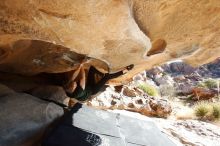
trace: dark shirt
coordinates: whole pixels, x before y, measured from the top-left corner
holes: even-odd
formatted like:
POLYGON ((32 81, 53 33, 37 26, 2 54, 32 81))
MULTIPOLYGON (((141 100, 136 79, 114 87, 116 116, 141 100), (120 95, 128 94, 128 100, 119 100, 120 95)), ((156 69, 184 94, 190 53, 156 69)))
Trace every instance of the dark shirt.
POLYGON ((92 94, 92 88, 90 86, 86 86, 84 90, 80 87, 82 86, 77 86, 77 87, 74 92, 69 96, 72 97, 80 101, 84 101, 88 99, 92 94))
POLYGON ((99 81, 96 84, 95 81, 94 76, 95 68, 93 67, 91 67, 89 73, 88 80, 84 90, 82 88, 78 83, 77 86, 75 90, 72 94, 68 94, 68 96, 74 98, 78 100, 83 101, 87 100, 91 95, 94 95, 100 91, 103 86, 104 86, 107 81, 113 78, 115 78, 121 75, 123 75, 123 71, 121 71, 111 74, 108 73, 104 74, 103 78, 99 81))

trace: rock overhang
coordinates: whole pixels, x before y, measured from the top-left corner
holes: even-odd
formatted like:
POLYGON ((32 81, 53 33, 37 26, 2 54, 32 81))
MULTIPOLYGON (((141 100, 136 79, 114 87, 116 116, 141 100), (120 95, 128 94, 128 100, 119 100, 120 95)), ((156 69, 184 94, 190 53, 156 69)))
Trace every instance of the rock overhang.
MULTIPOLYGON (((66 0, 61 3, 57 0, 52 3, 46 0, 34 1, 24 0, 26 1, 16 0, 3 0, 0 5, 1 9, 0 12, 1 16, 0 21, 1 26, 0 33, 0 45, 1 51, 0 62, 0 69, 3 71, 13 71, 17 73, 25 74, 22 70, 29 70, 29 74, 36 74, 42 72, 51 72, 55 73, 69 71, 76 66, 60 66, 50 59, 51 52, 58 50, 56 49, 46 52, 47 49, 34 48, 32 53, 30 49, 19 51, 23 49, 12 49, 14 44, 22 40, 37 40, 42 41, 42 44, 49 42, 51 46, 63 47, 69 49, 70 54, 74 53, 87 56, 96 60, 100 64, 99 68, 105 71, 115 72, 130 64, 135 64, 135 68, 131 72, 120 78, 111 81, 111 83, 121 83, 141 71, 173 59, 182 59, 193 65, 200 65, 211 61, 220 56, 220 32, 218 28, 220 21, 218 21, 219 11, 218 7, 220 3, 218 0, 210 1, 206 3, 193 0, 191 2, 175 0, 171 2, 161 0, 157 1, 130 0, 90 1, 84 2, 80 0, 72 1, 66 0), (33 56, 42 54, 42 49, 45 54, 47 68, 42 68, 40 69, 35 66, 29 66, 29 68, 22 68, 30 62, 25 59, 32 56, 32 61, 41 65, 43 64, 33 56), (10 56, 11 50, 15 54, 19 54, 18 59, 12 58, 5 61, 5 56, 10 56), (153 55, 151 49, 154 50, 160 54, 153 55), (32 54, 39 49, 38 54, 32 54), (6 61, 10 62, 9 64, 3 65, 6 61), (51 70, 47 69, 52 66, 51 70), (21 55, 26 54, 26 57, 21 55), (49 59, 47 60, 47 54, 49 59)), ((63 56, 66 59, 72 55, 63 56)))

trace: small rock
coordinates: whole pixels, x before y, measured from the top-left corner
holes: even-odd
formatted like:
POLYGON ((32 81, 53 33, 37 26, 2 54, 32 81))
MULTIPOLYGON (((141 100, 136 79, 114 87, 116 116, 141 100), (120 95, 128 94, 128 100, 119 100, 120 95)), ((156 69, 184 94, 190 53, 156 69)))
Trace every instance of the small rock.
POLYGON ((134 108, 135 107, 133 103, 129 103, 127 106, 130 108, 134 108))
POLYGON ((111 103, 111 105, 116 105, 118 103, 116 101, 112 100, 111 103))
POLYGON ((143 103, 142 99, 139 99, 134 102, 137 104, 143 104, 143 103))
POLYGON ((172 109, 169 103, 165 100, 160 99, 158 100, 150 100, 149 104, 151 108, 152 108, 155 113, 153 114, 159 117, 168 117, 172 111, 172 109))
POLYGON ((123 95, 130 97, 136 97, 135 91, 130 89, 126 87, 123 89, 123 95))
POLYGON ((145 95, 146 93, 142 90, 136 87, 134 89, 137 94, 140 95, 145 95))
POLYGON ((121 93, 123 86, 121 85, 117 86, 114 86, 115 91, 119 93, 121 93))

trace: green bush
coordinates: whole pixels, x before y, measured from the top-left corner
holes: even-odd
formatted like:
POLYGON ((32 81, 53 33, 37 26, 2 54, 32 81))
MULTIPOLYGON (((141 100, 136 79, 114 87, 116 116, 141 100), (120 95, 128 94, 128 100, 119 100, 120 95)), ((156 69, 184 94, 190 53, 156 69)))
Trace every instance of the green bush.
POLYGON ((189 101, 193 100, 194 96, 195 95, 190 94, 192 95, 188 95, 187 97, 187 101, 189 101))
POLYGON ((217 80, 211 79, 207 79, 201 82, 196 86, 200 87, 209 88, 209 89, 213 88, 217 88, 217 83, 218 85, 217 80))
POLYGON ((213 115, 214 119, 217 119, 215 120, 220 119, 220 102, 219 104, 215 103, 217 104, 213 104, 213 115))
POLYGON ((220 119, 220 103, 214 103, 208 102, 202 101, 204 102, 199 102, 199 103, 195 105, 194 110, 196 117, 200 119, 201 120, 207 120, 212 121, 220 119))
POLYGON ((153 86, 146 83, 143 83, 139 85, 138 88, 139 88, 149 95, 152 96, 158 96, 158 92, 156 88, 153 86))
POLYGON ((196 105, 194 111, 195 109, 195 114, 198 118, 203 119, 209 114, 210 110, 210 104, 207 102, 201 102, 196 105))

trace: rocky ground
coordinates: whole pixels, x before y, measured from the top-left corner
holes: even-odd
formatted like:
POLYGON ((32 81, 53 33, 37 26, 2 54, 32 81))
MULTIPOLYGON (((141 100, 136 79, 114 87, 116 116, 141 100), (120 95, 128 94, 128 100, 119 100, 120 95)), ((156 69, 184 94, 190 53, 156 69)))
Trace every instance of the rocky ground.
POLYGON ((220 127, 218 121, 211 122, 198 121, 194 114, 193 108, 196 103, 201 100, 208 100, 214 102, 218 101, 217 95, 218 95, 216 87, 211 89, 196 87, 205 80, 210 79, 216 80, 220 75, 217 71, 220 67, 220 59, 211 64, 208 64, 198 68, 194 68, 182 62, 176 62, 164 65, 160 67, 156 67, 149 71, 143 72, 135 76, 130 84, 122 86, 112 87, 108 87, 105 91, 86 103, 88 105, 107 110, 125 110, 139 113, 145 116, 151 117, 162 131, 170 137, 177 145, 198 146, 218 146, 220 138, 220 127), (155 88, 158 93, 152 96, 145 92, 139 85, 145 83, 155 88))
POLYGON ((220 134, 220 129, 218 126, 205 122, 194 120, 174 120, 154 119, 160 129, 172 139, 177 145, 194 146, 219 146, 220 134))

